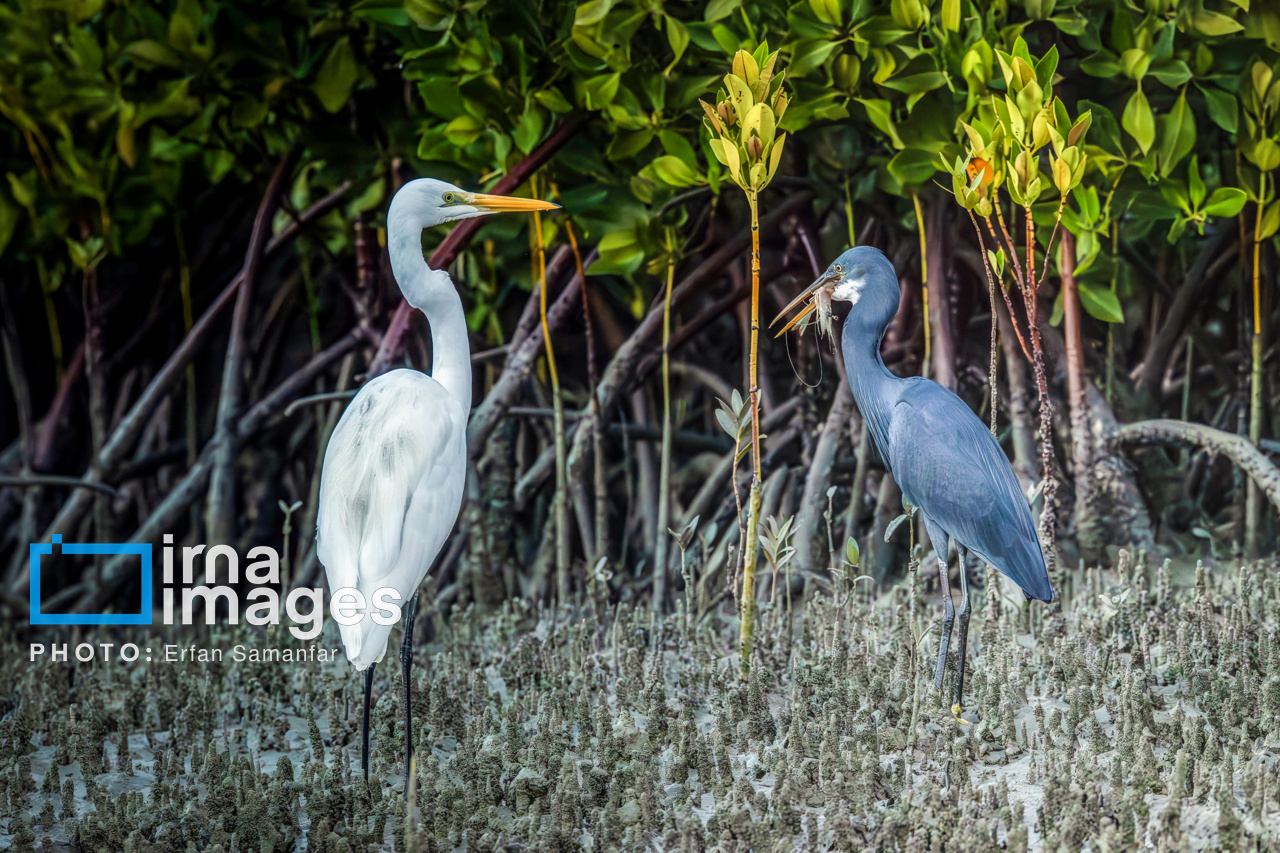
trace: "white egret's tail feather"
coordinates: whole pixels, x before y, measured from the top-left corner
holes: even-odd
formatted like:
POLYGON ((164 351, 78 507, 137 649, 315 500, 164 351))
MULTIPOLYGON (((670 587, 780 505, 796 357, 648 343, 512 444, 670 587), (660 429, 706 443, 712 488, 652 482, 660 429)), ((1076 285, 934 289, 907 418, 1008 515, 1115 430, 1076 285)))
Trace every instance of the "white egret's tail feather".
MULTIPOLYGON (((363 634, 360 624, 349 626, 339 624, 340 634, 348 659, 354 663, 359 659, 363 644, 363 634)), ((365 668, 357 664, 357 669, 363 670, 365 668)))

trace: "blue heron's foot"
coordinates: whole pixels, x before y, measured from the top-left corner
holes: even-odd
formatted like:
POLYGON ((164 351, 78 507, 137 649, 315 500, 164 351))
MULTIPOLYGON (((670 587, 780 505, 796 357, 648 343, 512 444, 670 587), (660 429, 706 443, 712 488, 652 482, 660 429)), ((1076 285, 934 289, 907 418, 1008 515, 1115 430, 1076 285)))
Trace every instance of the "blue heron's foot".
POLYGON ((972 725, 972 723, 961 716, 962 710, 962 706, 958 702, 952 705, 951 711, 956 721, 957 722, 962 725, 972 725))

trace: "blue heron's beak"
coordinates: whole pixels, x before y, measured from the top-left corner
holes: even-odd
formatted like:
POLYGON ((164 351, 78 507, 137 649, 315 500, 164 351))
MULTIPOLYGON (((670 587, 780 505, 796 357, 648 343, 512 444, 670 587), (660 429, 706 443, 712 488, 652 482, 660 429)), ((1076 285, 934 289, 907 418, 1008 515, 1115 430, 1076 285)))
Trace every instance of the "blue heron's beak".
POLYGON ((790 302, 770 324, 771 327, 799 305, 807 300, 812 300, 781 329, 774 337, 779 337, 797 326, 800 322, 817 308, 819 304, 819 300, 815 298, 823 287, 833 285, 837 278, 836 274, 828 270, 790 302))

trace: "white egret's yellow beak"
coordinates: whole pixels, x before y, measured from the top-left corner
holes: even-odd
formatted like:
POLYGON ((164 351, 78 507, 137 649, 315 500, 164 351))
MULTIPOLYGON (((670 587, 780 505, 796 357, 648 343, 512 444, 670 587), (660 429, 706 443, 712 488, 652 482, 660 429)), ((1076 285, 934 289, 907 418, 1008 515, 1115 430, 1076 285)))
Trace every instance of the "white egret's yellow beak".
POLYGON ((820 277, 790 302, 770 324, 771 327, 799 305, 807 300, 812 300, 781 329, 774 337, 780 337, 796 326, 819 306, 818 295, 822 288, 834 286, 837 276, 829 271, 823 273, 820 277))
POLYGON ((558 209, 560 205, 539 199, 531 199, 513 196, 506 196, 478 193, 470 195, 469 204, 484 213, 513 212, 525 212, 558 209))

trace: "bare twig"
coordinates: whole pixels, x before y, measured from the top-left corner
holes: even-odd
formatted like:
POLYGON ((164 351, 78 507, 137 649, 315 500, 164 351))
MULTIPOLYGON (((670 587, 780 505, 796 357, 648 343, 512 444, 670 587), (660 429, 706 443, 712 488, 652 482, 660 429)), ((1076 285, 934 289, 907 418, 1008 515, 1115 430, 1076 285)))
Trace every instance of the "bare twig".
POLYGON ((91 489, 117 499, 123 495, 117 490, 102 483, 90 482, 67 476, 40 474, 30 474, 19 476, 0 475, 0 486, 24 488, 39 486, 52 486, 91 489))
POLYGON ((356 390, 337 391, 320 393, 296 399, 285 409, 284 414, 287 418, 292 415, 299 409, 305 406, 316 405, 339 401, 347 401, 356 395, 356 390))

